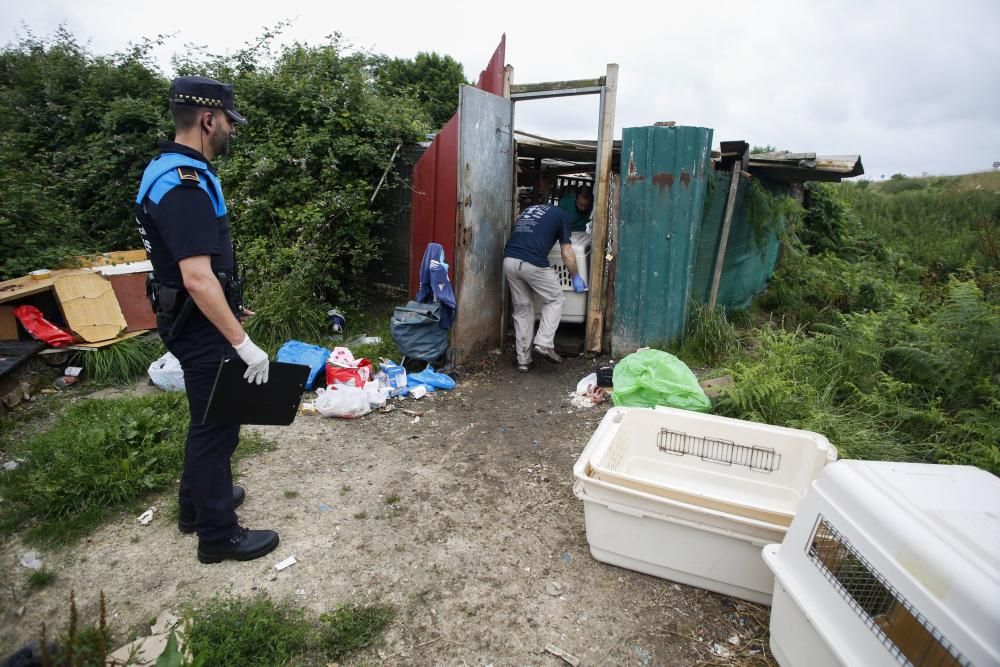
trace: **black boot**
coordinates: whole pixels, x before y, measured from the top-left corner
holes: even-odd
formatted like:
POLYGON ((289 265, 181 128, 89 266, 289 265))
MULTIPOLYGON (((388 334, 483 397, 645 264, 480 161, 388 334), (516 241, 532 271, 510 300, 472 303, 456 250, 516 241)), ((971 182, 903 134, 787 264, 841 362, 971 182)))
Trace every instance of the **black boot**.
POLYGON ((200 540, 197 551, 198 560, 202 563, 209 564, 221 562, 226 559, 245 561, 256 559, 266 555, 275 549, 279 543, 279 535, 273 530, 251 530, 238 526, 233 537, 226 541, 206 543, 200 540))
MULTIPOLYGON (((188 534, 194 533, 196 529, 196 519, 194 516, 188 517, 181 515, 178 520, 178 528, 181 533, 188 534)), ((239 507, 243 502, 245 498, 245 491, 243 487, 234 484, 233 489, 233 503, 234 509, 239 507)))

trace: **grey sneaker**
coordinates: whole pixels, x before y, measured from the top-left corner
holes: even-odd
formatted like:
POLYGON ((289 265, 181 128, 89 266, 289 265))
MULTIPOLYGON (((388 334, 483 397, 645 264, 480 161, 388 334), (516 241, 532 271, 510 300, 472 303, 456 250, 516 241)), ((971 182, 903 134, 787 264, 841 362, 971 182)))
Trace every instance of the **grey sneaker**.
POLYGON ((556 352, 554 348, 550 347, 543 347, 536 344, 533 349, 539 354, 552 363, 562 363, 562 358, 556 352))

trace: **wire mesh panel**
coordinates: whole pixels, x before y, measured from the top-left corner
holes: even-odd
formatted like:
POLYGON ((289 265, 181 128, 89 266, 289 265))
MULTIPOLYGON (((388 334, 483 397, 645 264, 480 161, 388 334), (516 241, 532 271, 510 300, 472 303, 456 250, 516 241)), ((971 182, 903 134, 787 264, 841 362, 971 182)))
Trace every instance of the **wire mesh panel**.
POLYGON ((877 571, 824 517, 819 516, 807 554, 850 607, 896 659, 900 664, 918 667, 936 667, 967 666, 972 664, 877 571))
POLYGON ((695 436, 663 427, 659 432, 657 444, 660 451, 676 455, 694 455, 703 460, 725 465, 745 466, 755 471, 770 473, 778 469, 781 456, 772 449, 756 446, 739 445, 731 441, 701 436, 695 436))

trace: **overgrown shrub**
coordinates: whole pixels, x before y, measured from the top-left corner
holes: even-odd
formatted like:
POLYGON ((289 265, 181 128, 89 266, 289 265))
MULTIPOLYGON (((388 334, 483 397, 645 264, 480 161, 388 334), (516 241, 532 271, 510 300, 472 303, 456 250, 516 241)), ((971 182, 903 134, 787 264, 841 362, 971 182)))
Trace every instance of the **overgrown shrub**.
MULTIPOLYGON (((461 73, 461 66, 444 55, 422 64, 350 49, 335 35, 316 47, 299 43, 274 47, 280 28, 267 31, 251 45, 223 57, 195 49, 174 61, 178 74, 203 74, 234 83, 237 105, 247 117, 229 156, 218 161, 239 253, 259 286, 293 275, 317 301, 350 304, 366 267, 381 254, 378 229, 383 217, 370 198, 397 144, 424 137, 431 126, 428 111, 445 103, 444 92, 461 73), (391 86, 379 68, 391 66, 407 77, 406 86, 391 86)), ((133 218, 133 200, 143 168, 156 151, 156 142, 173 136, 166 101, 169 78, 156 69, 150 52, 161 41, 143 40, 121 53, 93 55, 63 28, 44 40, 29 33, 0 53, 0 279, 15 277, 37 268, 54 268, 71 255, 137 247, 139 241, 133 218)))

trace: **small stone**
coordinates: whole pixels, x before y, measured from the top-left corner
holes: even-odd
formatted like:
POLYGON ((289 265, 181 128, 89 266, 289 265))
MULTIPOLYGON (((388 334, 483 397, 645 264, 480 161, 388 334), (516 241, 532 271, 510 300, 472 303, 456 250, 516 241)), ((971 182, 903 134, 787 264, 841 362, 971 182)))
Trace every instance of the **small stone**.
POLYGON ((727 639, 728 643, 733 644, 731 645, 737 646, 741 643, 740 639, 738 635, 735 635, 731 636, 727 639))
POLYGON ((563 590, 562 586, 559 582, 553 581, 549 581, 545 587, 546 593, 553 597, 557 597, 562 594, 563 590))

